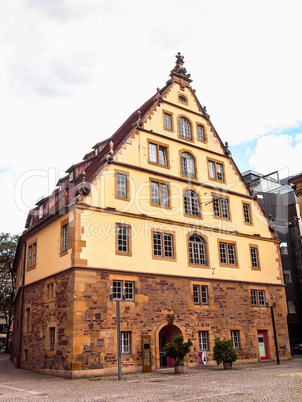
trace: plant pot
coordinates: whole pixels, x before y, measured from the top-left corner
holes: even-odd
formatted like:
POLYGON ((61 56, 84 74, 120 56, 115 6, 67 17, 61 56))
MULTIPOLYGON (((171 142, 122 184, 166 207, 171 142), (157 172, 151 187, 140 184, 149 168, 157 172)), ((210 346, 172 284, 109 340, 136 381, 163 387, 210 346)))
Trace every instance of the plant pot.
POLYGON ((174 369, 175 374, 180 374, 184 372, 184 365, 176 365, 175 364, 174 369))
POLYGON ((226 369, 232 369, 232 362, 223 362, 224 369, 228 370, 226 369))

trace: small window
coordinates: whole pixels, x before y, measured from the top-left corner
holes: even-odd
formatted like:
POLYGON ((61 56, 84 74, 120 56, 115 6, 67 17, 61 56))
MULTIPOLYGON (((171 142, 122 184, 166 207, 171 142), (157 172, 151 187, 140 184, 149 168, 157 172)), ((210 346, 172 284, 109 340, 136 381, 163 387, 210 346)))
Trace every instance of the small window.
POLYGON ((173 234, 169 233, 155 232, 153 232, 153 257, 158 258, 162 258, 173 259, 174 255, 173 234))
POLYGON ((149 163, 157 164, 158 165, 167 167, 168 165, 168 150, 166 146, 160 144, 154 143, 149 142, 149 163))
POLYGON ((260 290, 258 291, 259 305, 262 307, 266 306, 266 301, 265 292, 264 290, 260 290))
POLYGON ((115 300, 122 300, 122 281, 117 280, 113 280, 112 289, 112 299, 115 300))
POLYGON ((215 196, 213 198, 213 204, 214 216, 217 217, 228 219, 230 218, 229 211, 228 200, 224 198, 220 198, 215 196))
POLYGON ((66 252, 67 250, 67 241, 68 229, 68 225, 64 225, 62 228, 62 252, 66 252))
POLYGON ((293 300, 288 300, 287 303, 288 309, 288 313, 291 314, 296 314, 296 308, 295 301, 293 300))
POLYGON ((121 255, 130 256, 131 254, 131 227, 130 225, 122 224, 116 224, 117 229, 116 238, 116 253, 121 255))
POLYGON ((235 244, 231 243, 219 242, 220 262, 222 265, 235 266, 237 265, 235 248, 235 244))
POLYGON ((28 251, 28 267, 29 269, 32 265, 32 246, 29 246, 28 251))
POLYGON ((169 207, 169 186, 167 183, 163 183, 152 181, 151 182, 151 204, 152 204, 164 207, 169 207))
POLYGON ((131 332, 121 332, 121 353, 124 354, 130 354, 131 352, 131 332))
POLYGON ((72 182, 74 177, 74 173, 72 170, 69 174, 69 182, 72 182))
POLYGON ((49 350, 53 351, 55 348, 55 327, 50 327, 49 330, 49 350))
POLYGON ((201 287, 201 297, 202 295, 201 300, 203 305, 208 305, 208 287, 203 285, 201 287))
POLYGON ((185 96, 181 95, 179 95, 179 98, 178 98, 181 103, 183 103, 187 104, 187 98, 185 96))
POLYGON ((28 247, 28 268, 30 268, 36 266, 37 250, 37 243, 34 243, 28 247))
POLYGON ((250 247, 250 251, 252 267, 253 269, 257 269, 260 268, 259 263, 258 255, 258 251, 257 247, 250 247))
POLYGON ((252 223, 251 220, 250 208, 250 204, 244 203, 243 202, 243 207, 244 221, 246 224, 250 224, 252 223))
POLYGON ((127 199, 128 188, 128 176, 126 173, 116 172, 116 198, 127 199))
POLYGON ((26 348, 24 351, 24 355, 25 361, 28 361, 28 351, 26 348))
POLYGON ((291 271, 289 270, 284 270, 283 272, 284 278, 284 282, 287 283, 292 283, 291 271))
POLYGON ((48 284, 47 285, 47 295, 48 299, 52 299, 54 296, 54 284, 53 282, 48 284))
POLYGON ((184 117, 180 117, 178 121, 179 135, 179 137, 189 140, 192 140, 191 130, 191 126, 189 120, 184 117))
POLYGON ((172 130, 172 118, 171 114, 165 112, 164 115, 164 125, 165 129, 170 130, 172 130))
POLYGON ((193 296, 194 304, 196 305, 200 305, 200 289, 199 285, 193 285, 193 296))
POLYGON ((253 289, 251 289, 251 305, 254 306, 258 306, 258 299, 257 290, 253 289))
POLYGON ((197 131, 198 139, 199 141, 203 141, 203 142, 205 141, 204 128, 202 125, 198 124, 197 127, 197 131))
POLYGON ((124 292, 125 300, 132 301, 134 300, 134 282, 132 281, 125 281, 124 292))
POLYGON ((237 330, 232 330, 231 333, 231 340, 233 341, 233 345, 235 349, 239 349, 240 348, 240 344, 239 331, 237 330))
POLYGON ((208 333, 208 331, 199 331, 199 349, 203 351, 205 351, 209 350, 208 333))
POLYGON ((40 220, 43 216, 43 205, 40 205, 39 210, 39 218, 40 220))
POLYGON ((33 245, 33 256, 32 263, 33 261, 33 266, 36 266, 36 262, 37 250, 37 245, 35 242, 33 245))
POLYGON ((186 152, 183 152, 181 155, 181 174, 190 177, 196 177, 195 168, 195 164, 194 159, 192 155, 186 152))
POLYGON ((26 332, 27 334, 30 330, 30 308, 26 308, 26 332))
POLYGON ((189 238, 189 263, 195 265, 207 265, 205 249, 205 245, 203 240, 200 236, 196 235, 191 235, 189 238))
POLYGON ((187 190, 184 194, 184 203, 185 213, 186 215, 195 216, 200 216, 200 212, 199 199, 198 195, 192 190, 187 190))
POLYGON ((219 181, 223 182, 224 181, 223 164, 219 163, 215 161, 208 161, 209 177, 210 179, 219 181))
POLYGON ((265 292, 266 291, 262 290, 251 289, 251 305, 254 307, 258 306, 262 307, 266 307, 266 299, 265 292))

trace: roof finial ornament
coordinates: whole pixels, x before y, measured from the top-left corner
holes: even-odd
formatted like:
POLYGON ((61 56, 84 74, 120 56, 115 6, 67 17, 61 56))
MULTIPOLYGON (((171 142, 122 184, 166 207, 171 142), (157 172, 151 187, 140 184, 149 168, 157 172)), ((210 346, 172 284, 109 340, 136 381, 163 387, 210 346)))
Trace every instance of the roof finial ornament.
POLYGON ((141 118, 141 112, 142 111, 138 110, 138 114, 137 127, 139 128, 141 127, 142 129, 143 125, 143 122, 141 118))
POLYGON ((210 119, 210 115, 207 113, 207 108, 204 104, 203 109, 205 113, 206 118, 210 119))
POLYGON ((190 78, 190 74, 187 74, 187 70, 183 67, 184 61, 184 56, 182 56, 180 52, 178 52, 175 57, 176 57, 176 63, 175 67, 171 70, 170 76, 171 76, 173 81, 178 82, 181 86, 182 87, 187 87, 192 81, 190 78))
POLYGON ((86 182, 86 173, 84 169, 81 174, 82 174, 82 181, 83 183, 86 182))
POLYGON ((156 98, 157 96, 157 101, 160 102, 162 101, 162 95, 160 93, 160 89, 161 88, 157 87, 157 91, 156 98))
POLYGON ((110 154, 113 155, 114 151, 114 144, 112 140, 111 139, 109 146, 110 144, 110 154))
POLYGON ((231 153, 228 147, 228 143, 226 140, 225 145, 225 155, 230 157, 231 155, 231 153))

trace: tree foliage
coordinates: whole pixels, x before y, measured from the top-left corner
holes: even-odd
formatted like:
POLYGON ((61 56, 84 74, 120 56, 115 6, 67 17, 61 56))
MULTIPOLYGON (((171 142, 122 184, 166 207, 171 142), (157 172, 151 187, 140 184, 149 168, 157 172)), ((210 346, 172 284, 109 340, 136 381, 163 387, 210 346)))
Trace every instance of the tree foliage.
POLYGON ((189 339, 188 342, 184 342, 184 339, 182 335, 178 335, 180 336, 175 336, 172 343, 167 343, 165 346, 165 354, 169 357, 174 359, 176 364, 177 365, 181 364, 186 356, 190 351, 192 344, 192 343, 189 339))
POLYGON ((6 351, 8 351, 8 337, 14 315, 14 301, 15 279, 16 277, 13 266, 17 245, 19 236, 1 232, 0 237, 0 317, 5 318, 7 328, 7 332, 6 351))
POLYGON ((233 341, 228 339, 229 340, 222 340, 218 337, 215 338, 215 343, 213 349, 213 359, 218 365, 222 363, 223 362, 227 362, 232 363, 236 361, 238 357, 236 352, 233 346, 233 341))

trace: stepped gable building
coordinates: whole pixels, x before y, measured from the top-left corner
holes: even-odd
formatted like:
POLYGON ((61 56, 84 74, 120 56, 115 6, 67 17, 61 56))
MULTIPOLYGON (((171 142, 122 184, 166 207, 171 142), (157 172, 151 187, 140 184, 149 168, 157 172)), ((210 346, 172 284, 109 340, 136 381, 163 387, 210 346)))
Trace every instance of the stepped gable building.
POLYGON ((164 355, 164 345, 180 334, 194 343, 186 365, 197 366, 200 351, 207 352, 208 364, 213 364, 212 351, 215 337, 232 338, 241 363, 276 358, 270 305, 274 305, 278 351, 281 359, 291 358, 286 320, 287 310, 278 239, 258 204, 253 198, 233 160, 227 146, 223 144, 213 126, 205 107, 201 106, 191 86, 191 80, 184 67, 183 57, 179 53, 167 84, 131 115, 112 137, 95 145, 93 151, 85 155, 83 161, 70 167, 52 195, 41 200, 29 214, 26 226, 18 247, 15 264, 17 272, 16 310, 13 359, 23 367, 73 378, 85 376, 117 373, 118 361, 116 299, 120 307, 121 363, 123 372, 146 371, 171 366, 172 362, 164 355))

